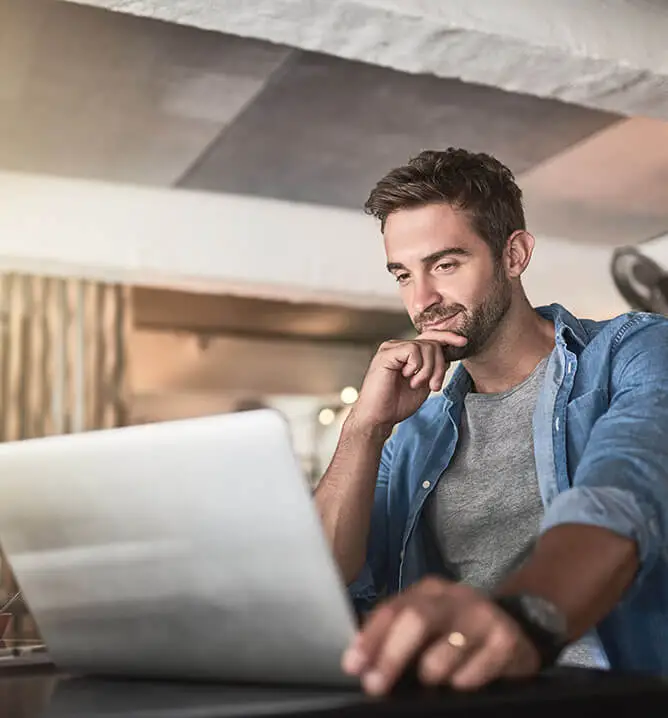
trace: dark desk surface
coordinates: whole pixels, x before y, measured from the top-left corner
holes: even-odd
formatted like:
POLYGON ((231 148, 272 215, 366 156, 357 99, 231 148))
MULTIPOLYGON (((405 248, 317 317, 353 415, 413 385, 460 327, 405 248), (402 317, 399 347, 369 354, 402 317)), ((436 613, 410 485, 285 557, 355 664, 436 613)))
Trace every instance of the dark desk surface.
POLYGON ((496 717, 499 709, 514 717, 535 716, 537 711, 554 708, 548 715, 563 715, 567 718, 628 715, 666 718, 668 714, 668 682, 641 677, 573 670, 521 683, 496 686, 474 694, 457 694, 446 691, 417 691, 407 689, 389 699, 376 701, 351 692, 294 688, 251 687, 205 684, 192 684, 62 678, 49 666, 16 665, 0 668, 0 718, 230 718, 238 716, 321 716, 325 718, 357 718, 363 716, 436 716, 496 717))

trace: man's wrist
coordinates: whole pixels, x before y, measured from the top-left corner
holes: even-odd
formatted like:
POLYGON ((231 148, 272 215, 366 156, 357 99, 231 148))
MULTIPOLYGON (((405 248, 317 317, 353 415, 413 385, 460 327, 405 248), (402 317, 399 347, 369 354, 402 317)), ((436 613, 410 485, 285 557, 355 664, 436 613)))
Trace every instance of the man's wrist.
POLYGON ((506 613, 520 628, 523 633, 530 641, 539 655, 542 669, 548 668, 555 664, 559 656, 568 643, 567 623, 565 617, 554 604, 540 597, 528 594, 499 595, 493 598, 494 603, 506 613))
POLYGON ((394 428, 392 424, 385 424, 371 420, 366 420, 359 417, 355 414, 353 410, 344 423, 342 429, 342 433, 351 438, 356 438, 375 443, 383 444, 391 435, 394 428))

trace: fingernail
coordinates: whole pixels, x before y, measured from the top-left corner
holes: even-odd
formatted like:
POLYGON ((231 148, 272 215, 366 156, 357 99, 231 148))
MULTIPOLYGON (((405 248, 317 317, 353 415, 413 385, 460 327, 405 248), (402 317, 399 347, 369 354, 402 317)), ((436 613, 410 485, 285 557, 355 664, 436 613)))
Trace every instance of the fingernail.
POLYGON ((372 695, 380 695, 384 693, 386 689, 386 681, 383 675, 377 670, 373 670, 365 674, 362 681, 365 690, 372 695))
POLYGON ((353 647, 347 650, 343 655, 342 664, 343 670, 347 673, 357 675, 363 671, 366 665, 366 660, 363 654, 357 649, 353 647))

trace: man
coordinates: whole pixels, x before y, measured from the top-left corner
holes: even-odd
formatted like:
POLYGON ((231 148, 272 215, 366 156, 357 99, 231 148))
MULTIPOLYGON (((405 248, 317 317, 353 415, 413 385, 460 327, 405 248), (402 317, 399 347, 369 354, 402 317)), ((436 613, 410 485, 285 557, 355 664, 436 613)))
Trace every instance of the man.
POLYGON ((372 191, 365 208, 381 221, 388 265, 419 335, 413 340, 386 341, 372 360, 358 400, 345 423, 335 455, 316 492, 316 500, 334 555, 360 612, 371 611, 343 660, 344 670, 360 677, 368 693, 384 694, 411 665, 422 682, 472 690, 498 678, 529 676, 557 662, 668 674, 668 320, 652 314, 630 313, 603 323, 577 319, 559 305, 532 309, 520 280, 531 259, 535 239, 526 231, 521 194, 510 171, 491 156, 450 149, 424 152, 406 166, 391 171, 372 191), (444 392, 440 393, 449 362, 462 360, 444 392))

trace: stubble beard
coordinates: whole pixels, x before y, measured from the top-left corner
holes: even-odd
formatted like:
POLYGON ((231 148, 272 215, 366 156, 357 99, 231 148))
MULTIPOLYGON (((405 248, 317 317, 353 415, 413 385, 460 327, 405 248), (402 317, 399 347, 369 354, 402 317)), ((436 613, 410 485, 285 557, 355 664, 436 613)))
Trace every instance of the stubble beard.
POLYGON ((450 317, 456 312, 462 319, 457 327, 451 331, 468 339, 467 344, 462 347, 447 345, 443 346, 443 353, 446 361, 451 362, 463 360, 477 355, 483 350, 500 325, 510 308, 512 297, 512 290, 510 282, 500 273, 495 276, 494 285, 485 299, 477 306, 470 310, 460 305, 456 307, 443 308, 441 314, 433 309, 429 316, 423 315, 414 323, 420 332, 420 325, 450 317))

